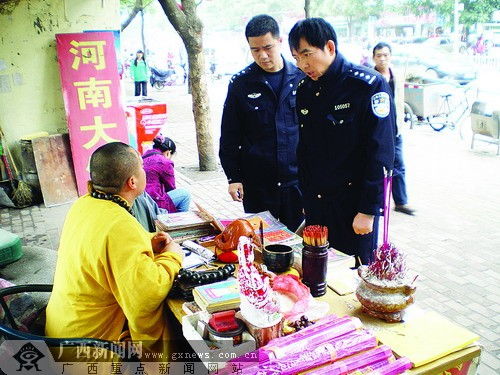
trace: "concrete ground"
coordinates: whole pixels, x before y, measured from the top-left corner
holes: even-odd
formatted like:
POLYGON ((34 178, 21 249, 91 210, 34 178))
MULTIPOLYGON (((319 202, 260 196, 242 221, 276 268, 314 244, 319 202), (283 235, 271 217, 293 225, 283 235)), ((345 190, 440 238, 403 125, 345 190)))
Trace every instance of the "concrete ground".
MULTIPOLYGON (((495 155, 497 146, 478 141, 474 150, 470 150, 470 125, 466 121, 464 129, 465 139, 461 140, 457 132, 446 129, 439 133, 423 125, 404 133, 404 149, 407 168, 407 179, 410 204, 418 209, 416 217, 392 212, 390 240, 407 253, 409 266, 419 273, 416 301, 422 307, 434 310, 481 336, 480 343, 483 347, 479 375, 492 375, 500 372, 500 262, 498 254, 500 247, 500 157, 495 155)), ((166 87, 162 92, 153 91, 150 96, 167 101, 169 117, 166 134, 177 142, 178 155, 175 160, 178 184, 189 189, 195 200, 220 217, 237 217, 243 212, 241 204, 231 201, 227 193, 227 184, 221 169, 215 172, 199 172, 195 136, 195 129, 191 111, 191 100, 185 86, 166 87)), ((51 281, 54 258, 51 252, 57 249, 59 235, 68 205, 50 208, 41 205, 20 210, 12 209, 0 209, 0 226, 21 236, 24 244, 30 248, 30 253, 46 253, 46 266, 23 269, 25 274, 9 271, 10 266, 0 270, 0 277, 17 279, 21 276, 23 282, 51 281)), ((213 132, 215 148, 218 144, 221 109, 226 93, 226 80, 210 81, 210 98, 213 117, 213 132)), ((127 90, 131 92, 131 82, 127 90)))

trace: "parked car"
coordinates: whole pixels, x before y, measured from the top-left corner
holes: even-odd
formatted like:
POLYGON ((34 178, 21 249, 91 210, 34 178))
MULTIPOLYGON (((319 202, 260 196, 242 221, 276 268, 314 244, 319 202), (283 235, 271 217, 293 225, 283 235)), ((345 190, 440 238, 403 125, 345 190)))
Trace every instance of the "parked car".
POLYGON ((476 66, 461 59, 453 59, 447 54, 439 54, 429 51, 416 54, 414 50, 411 53, 407 52, 407 45, 397 51, 393 51, 393 56, 392 61, 395 66, 405 70, 407 74, 433 79, 451 79, 456 81, 461 84, 466 84, 478 78, 478 72, 476 66))

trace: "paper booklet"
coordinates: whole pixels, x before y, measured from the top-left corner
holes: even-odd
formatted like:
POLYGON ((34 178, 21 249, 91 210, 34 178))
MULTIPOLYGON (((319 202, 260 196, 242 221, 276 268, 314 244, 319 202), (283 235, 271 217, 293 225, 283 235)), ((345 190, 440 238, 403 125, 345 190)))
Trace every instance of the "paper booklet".
POLYGON ((198 211, 189 211, 185 212, 181 212, 162 214, 158 215, 157 219, 162 225, 167 230, 171 230, 188 228, 192 228, 210 225, 211 220, 207 217, 198 211))
POLYGON ((239 307, 240 302, 239 285, 237 279, 231 277, 226 280, 210 284, 200 286, 193 288, 193 296, 195 301, 201 309, 211 312, 222 311, 232 309, 239 307))

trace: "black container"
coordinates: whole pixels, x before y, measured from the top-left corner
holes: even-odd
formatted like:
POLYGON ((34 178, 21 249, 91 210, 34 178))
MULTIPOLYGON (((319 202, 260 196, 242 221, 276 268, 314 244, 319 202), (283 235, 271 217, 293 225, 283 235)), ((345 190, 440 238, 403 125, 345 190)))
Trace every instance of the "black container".
POLYGON ((312 246, 305 244, 302 253, 302 261, 303 283, 308 286, 313 297, 318 297, 324 295, 326 292, 327 285, 326 281, 328 258, 328 252, 329 242, 322 246, 312 246))
POLYGON ((263 261, 266 266, 270 271, 278 273, 285 272, 290 268, 293 263, 293 250, 290 246, 279 244, 272 244, 265 247, 263 251, 263 261))

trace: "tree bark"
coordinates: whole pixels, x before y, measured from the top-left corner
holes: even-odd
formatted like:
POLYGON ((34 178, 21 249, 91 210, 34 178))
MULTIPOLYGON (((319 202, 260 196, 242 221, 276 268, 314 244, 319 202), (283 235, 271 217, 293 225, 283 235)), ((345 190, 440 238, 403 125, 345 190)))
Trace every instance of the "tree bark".
POLYGON ((216 162, 210 125, 210 114, 204 61, 202 36, 203 26, 196 13, 196 7, 198 4, 193 0, 181 0, 181 8, 177 5, 175 0, 158 0, 170 22, 183 40, 188 55, 189 69, 189 83, 192 95, 192 107, 196 128, 196 133, 199 161, 199 167, 201 171, 212 171, 216 170, 216 162))
POLYGON ((305 0, 304 8, 305 12, 305 18, 310 18, 311 14, 310 16, 310 0, 305 0))
POLYGON ((128 27, 137 14, 142 8, 142 0, 136 0, 136 2, 131 12, 127 18, 121 25, 121 31, 124 31, 125 28, 128 27))
POLYGON ((141 15, 141 38, 144 55, 145 57, 147 53, 146 49, 145 36, 144 30, 145 26, 144 17, 144 10, 143 7, 140 11, 141 15))

